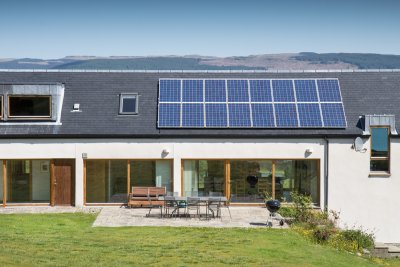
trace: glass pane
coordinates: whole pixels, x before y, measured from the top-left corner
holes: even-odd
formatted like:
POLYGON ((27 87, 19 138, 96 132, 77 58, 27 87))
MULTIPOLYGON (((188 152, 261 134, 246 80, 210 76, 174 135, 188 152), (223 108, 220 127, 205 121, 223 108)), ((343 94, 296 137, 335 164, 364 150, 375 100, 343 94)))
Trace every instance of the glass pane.
POLYGON ((153 186, 161 187, 165 187, 167 192, 172 192, 172 185, 171 183, 172 179, 171 160, 130 160, 130 186, 144 186, 155 187, 153 186))
POLYGON ((184 189, 183 196, 225 196, 225 189, 224 160, 184 160, 184 189))
POLYGON ((291 202, 290 192, 296 191, 301 194, 307 195, 311 196, 313 203, 319 204, 318 171, 318 161, 314 160, 277 160, 275 167, 275 197, 279 200, 285 202, 291 202))
POLYGON ((131 97, 124 97, 123 99, 123 103, 122 112, 125 113, 136 113, 136 97, 129 96, 131 97))
POLYGON ((51 117, 51 97, 47 96, 40 97, 38 96, 9 96, 9 116, 36 117, 34 116, 45 117, 51 117))
POLYGON ((252 202, 264 202, 264 194, 268 194, 272 196, 272 161, 268 160, 247 161, 237 160, 232 160, 230 166, 231 164, 231 202, 243 202, 247 203, 252 202))
POLYGON ((389 172, 389 160, 371 160, 370 165, 370 170, 373 171, 378 171, 389 172))
POLYGON ((8 202, 13 203, 50 203, 50 162, 47 160, 7 160, 7 166, 8 184, 7 191, 8 197, 8 202))
POLYGON ((388 157, 389 154, 388 149, 389 148, 388 143, 388 128, 371 128, 371 143, 372 141, 371 150, 371 156, 374 157, 388 157))
POLYGON ((123 203, 127 201, 127 160, 87 160, 86 167, 86 203, 123 203))

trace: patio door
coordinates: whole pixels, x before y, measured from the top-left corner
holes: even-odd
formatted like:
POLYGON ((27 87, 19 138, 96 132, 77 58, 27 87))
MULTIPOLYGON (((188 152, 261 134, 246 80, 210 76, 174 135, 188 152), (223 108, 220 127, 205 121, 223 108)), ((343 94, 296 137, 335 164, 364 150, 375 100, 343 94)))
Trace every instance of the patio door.
POLYGON ((52 205, 58 205, 69 206, 74 204, 74 200, 75 196, 74 191, 74 160, 63 159, 61 160, 54 160, 53 165, 53 178, 52 176, 53 184, 53 200, 52 205))

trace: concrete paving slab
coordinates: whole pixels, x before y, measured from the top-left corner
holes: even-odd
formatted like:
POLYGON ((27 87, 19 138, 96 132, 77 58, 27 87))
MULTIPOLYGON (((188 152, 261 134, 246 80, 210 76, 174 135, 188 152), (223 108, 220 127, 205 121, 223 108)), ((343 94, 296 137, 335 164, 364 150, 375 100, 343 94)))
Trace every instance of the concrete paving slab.
MULTIPOLYGON (((144 208, 129 209, 124 207, 104 207, 101 211, 93 225, 95 227, 112 227, 135 226, 159 226, 182 227, 241 227, 245 228, 260 227, 268 227, 267 222, 269 214, 265 208, 261 207, 230 207, 231 218, 228 209, 224 208, 222 210, 221 218, 215 218, 207 219, 203 217, 193 217, 189 218, 185 217, 160 218, 160 209, 153 209, 149 217, 146 216, 148 209, 144 208)), ((274 220, 272 226, 275 228, 287 228, 286 223, 282 226, 279 225, 279 220, 274 220)), ((205 210, 200 213, 205 215, 205 210)))

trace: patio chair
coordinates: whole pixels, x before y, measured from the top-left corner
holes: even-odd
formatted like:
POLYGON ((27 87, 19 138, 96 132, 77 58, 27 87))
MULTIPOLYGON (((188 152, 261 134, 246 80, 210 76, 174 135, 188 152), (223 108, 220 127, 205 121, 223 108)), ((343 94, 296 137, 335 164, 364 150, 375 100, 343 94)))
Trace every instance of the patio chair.
POLYGON ((190 211, 195 210, 197 216, 200 216, 200 198, 196 197, 189 197, 187 198, 186 209, 186 216, 187 214, 190 218, 190 211))
POLYGON ((221 216, 221 199, 219 198, 209 198, 208 206, 208 210, 212 212, 213 219, 214 218, 222 217, 221 216))
POLYGON ((230 199, 228 198, 224 205, 220 206, 223 208, 227 208, 227 209, 229 213, 230 219, 232 219, 230 210, 229 206, 230 208, 230 199))
POLYGON ((174 196, 165 196, 164 199, 164 217, 172 216, 172 214, 176 209, 177 208, 175 198, 174 196), (172 210, 171 212, 170 214, 170 210, 172 210))

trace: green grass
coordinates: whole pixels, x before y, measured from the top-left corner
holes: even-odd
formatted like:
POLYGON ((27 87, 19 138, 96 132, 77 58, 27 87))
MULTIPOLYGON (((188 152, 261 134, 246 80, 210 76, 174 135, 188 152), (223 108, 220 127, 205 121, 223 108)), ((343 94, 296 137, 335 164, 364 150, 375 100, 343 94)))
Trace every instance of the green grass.
POLYGON ((190 265, 213 266, 228 265, 251 266, 374 266, 378 264, 390 264, 394 265, 400 261, 375 261, 311 243, 296 233, 290 230, 268 229, 233 229, 199 228, 145 227, 113 228, 91 228, 96 215, 90 214, 43 214, 27 215, 0 215, 0 266, 125 266, 129 265, 146 266, 150 265, 167 266, 185 266, 190 265))

